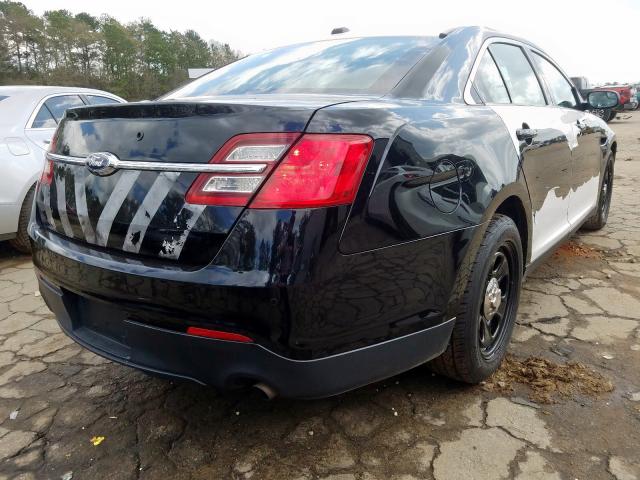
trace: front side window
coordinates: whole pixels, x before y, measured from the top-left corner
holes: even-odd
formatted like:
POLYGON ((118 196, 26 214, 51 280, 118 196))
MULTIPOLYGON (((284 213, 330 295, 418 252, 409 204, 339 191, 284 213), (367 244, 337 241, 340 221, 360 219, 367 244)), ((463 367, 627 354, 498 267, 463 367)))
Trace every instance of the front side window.
POLYGON ((206 96, 287 93, 359 94, 384 94, 389 92, 419 60, 431 50, 438 40, 432 37, 378 37, 343 39, 307 43, 284 47, 252 55, 214 71, 167 95, 161 99, 171 99, 206 96))
POLYGON ((78 95, 63 95, 50 98, 45 103, 45 105, 49 110, 55 119, 58 123, 62 118, 67 109, 85 105, 78 95))
POLYGON ((555 104, 561 107, 572 108, 576 107, 577 103, 571 85, 557 68, 543 57, 534 52, 533 58, 537 68, 544 78, 553 98, 555 104))
POLYGON ((514 45, 499 43, 495 43, 488 47, 500 71, 505 82, 511 98, 512 103, 523 105, 542 106, 546 105, 545 99, 541 88, 533 69, 524 54, 523 50, 519 47, 514 45))
POLYGON ((479 95, 485 103, 507 104, 510 103, 510 98, 499 71, 489 51, 486 51, 478 67, 473 83, 479 95))

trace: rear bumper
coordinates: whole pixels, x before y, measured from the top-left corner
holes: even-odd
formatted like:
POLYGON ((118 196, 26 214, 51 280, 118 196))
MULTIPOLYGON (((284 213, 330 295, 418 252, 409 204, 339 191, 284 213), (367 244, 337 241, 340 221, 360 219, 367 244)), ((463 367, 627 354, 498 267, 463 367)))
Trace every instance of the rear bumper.
POLYGON ((424 330, 373 345, 314 360, 296 360, 284 357, 258 344, 243 343, 203 338, 144 324, 127 318, 125 312, 120 310, 116 304, 75 294, 57 285, 38 272, 41 293, 47 304, 55 314, 63 331, 79 344, 100 355, 121 364, 170 377, 185 379, 224 389, 261 382, 271 386, 279 396, 298 398, 316 398, 338 394, 403 372, 436 357, 445 350, 453 327, 453 319, 424 330), (106 329, 95 329, 96 317, 106 317, 112 324, 106 329), (88 304, 92 318, 82 314, 88 304))

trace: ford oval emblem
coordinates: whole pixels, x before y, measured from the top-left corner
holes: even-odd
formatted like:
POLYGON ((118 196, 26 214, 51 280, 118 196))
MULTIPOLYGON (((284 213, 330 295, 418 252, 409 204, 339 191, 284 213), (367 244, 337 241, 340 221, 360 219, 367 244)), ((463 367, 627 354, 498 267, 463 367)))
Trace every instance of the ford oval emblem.
POLYGON ((85 164, 88 170, 93 174, 99 176, 105 176, 113 174, 117 170, 118 160, 119 160, 117 156, 108 152, 96 152, 91 154, 85 159, 85 164))

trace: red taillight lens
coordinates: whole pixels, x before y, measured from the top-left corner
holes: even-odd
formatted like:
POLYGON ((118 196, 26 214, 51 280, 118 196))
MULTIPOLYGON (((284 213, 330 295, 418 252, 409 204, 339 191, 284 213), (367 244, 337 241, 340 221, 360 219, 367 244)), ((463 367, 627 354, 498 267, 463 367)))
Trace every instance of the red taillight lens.
POLYGON ((47 185, 51 185, 53 177, 53 162, 49 159, 45 159, 45 163, 40 179, 40 184, 47 185))
POLYGON ((365 167, 373 146, 372 138, 365 135, 341 134, 305 134, 289 151, 250 204, 250 208, 308 208, 332 206, 353 203, 365 167))
MULTIPOLYGON (((42 173, 40 179, 40 184, 51 185, 53 178, 53 162, 45 156, 45 162, 42 173)), ((48 151, 51 152, 55 151, 58 135, 57 129, 54 134, 50 143, 48 151)))
POLYGON ((235 333, 209 329, 197 327, 188 327, 186 333, 191 335, 222 340, 242 342, 245 343, 252 343, 253 339, 244 335, 239 334, 235 333))
POLYGON ((193 183, 186 195, 187 203, 226 206, 244 206, 255 193, 276 163, 301 134, 297 133, 258 133, 237 135, 228 141, 214 156, 209 163, 216 164, 224 164, 232 170, 228 173, 212 173, 200 174, 193 183), (262 166, 259 171, 251 173, 243 173, 239 171, 243 165, 262 166), (232 171, 234 166, 238 167, 236 172, 232 171))

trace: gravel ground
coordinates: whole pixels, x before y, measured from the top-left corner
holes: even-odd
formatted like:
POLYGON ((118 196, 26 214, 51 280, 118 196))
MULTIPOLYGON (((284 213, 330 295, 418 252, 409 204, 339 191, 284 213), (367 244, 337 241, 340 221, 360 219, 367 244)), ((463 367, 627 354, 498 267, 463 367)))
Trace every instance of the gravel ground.
POLYGON ((436 376, 424 367, 338 397, 316 401, 265 400, 251 394, 220 394, 208 388, 156 379, 99 358, 72 343, 61 332, 39 295, 29 257, 18 256, 0 243, 0 478, 41 479, 330 479, 334 480, 439 479, 599 479, 640 480, 640 111, 610 124, 620 137, 613 202, 608 226, 600 232, 577 234, 526 280, 508 368, 485 385, 470 388, 436 376), (614 389, 598 393, 571 383, 593 375, 614 389), (538 369, 530 376, 520 365, 531 356, 538 369), (554 388, 563 386, 564 395, 556 394, 554 388), (565 379, 553 372, 570 372, 565 379), (537 395, 542 387, 549 396, 537 395), (571 365, 580 361, 587 369, 571 365))

